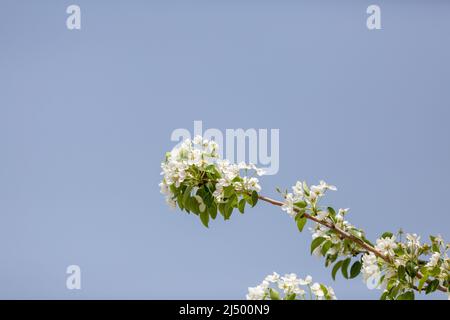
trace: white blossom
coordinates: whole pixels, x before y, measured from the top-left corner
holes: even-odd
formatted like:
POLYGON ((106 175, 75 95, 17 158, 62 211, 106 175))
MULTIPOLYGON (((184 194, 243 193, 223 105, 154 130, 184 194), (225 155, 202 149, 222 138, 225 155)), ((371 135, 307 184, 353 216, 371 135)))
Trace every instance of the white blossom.
POLYGON ((396 238, 394 235, 390 237, 386 237, 379 239, 376 240, 376 244, 375 248, 384 255, 389 256, 393 256, 395 255, 394 251, 398 246, 396 242, 396 238))

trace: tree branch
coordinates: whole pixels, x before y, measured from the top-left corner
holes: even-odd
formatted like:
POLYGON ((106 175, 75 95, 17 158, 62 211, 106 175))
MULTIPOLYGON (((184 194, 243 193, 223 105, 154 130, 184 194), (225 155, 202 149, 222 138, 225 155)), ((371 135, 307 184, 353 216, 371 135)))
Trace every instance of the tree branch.
MULTIPOLYGON (((322 221, 304 212, 303 216, 308 219, 324 226, 335 232, 343 238, 348 239, 352 241, 369 252, 372 252, 373 254, 389 263, 392 263, 391 259, 388 256, 384 255, 367 243, 353 235, 345 231, 340 229, 333 224, 326 221, 322 221)), ((282 206, 283 202, 278 201, 264 196, 259 195, 259 199, 266 202, 276 206, 282 206)), ((447 289, 440 285, 439 284, 438 289, 443 292, 448 292, 447 289)), ((416 276, 420 279, 423 277, 419 272, 416 276)), ((298 209, 294 208, 295 211, 298 212, 298 209)), ((431 282, 428 279, 427 283, 431 282)))

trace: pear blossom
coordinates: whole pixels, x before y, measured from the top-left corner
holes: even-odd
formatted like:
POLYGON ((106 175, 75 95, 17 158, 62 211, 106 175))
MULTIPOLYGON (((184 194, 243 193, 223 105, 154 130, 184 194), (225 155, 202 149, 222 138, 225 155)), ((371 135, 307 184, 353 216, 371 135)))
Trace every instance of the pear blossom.
POLYGON ((393 256, 395 255, 394 251, 397 247, 396 238, 393 234, 393 236, 379 239, 376 240, 376 244, 375 248, 379 251, 384 255, 389 256, 393 256))

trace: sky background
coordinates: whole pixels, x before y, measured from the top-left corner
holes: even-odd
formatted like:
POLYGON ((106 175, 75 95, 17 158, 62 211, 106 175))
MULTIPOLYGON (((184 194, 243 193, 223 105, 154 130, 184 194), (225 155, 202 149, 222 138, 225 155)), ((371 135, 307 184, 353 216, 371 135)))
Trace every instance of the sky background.
MULTIPOLYGON (((230 221, 215 220, 207 230, 196 217, 168 209, 159 191, 160 163, 165 153, 174 146, 169 137, 175 128, 193 129, 193 120, 202 120, 204 128, 275 128, 280 130, 280 173, 262 178, 263 194, 276 197, 275 186, 289 187, 302 178, 313 184, 323 178, 340 189, 326 198, 335 207, 350 207, 349 221, 366 230, 369 239, 399 228, 422 235, 439 234, 449 240, 450 210, 446 203, 450 190, 450 89, 449 37, 450 4, 446 1, 376 1, 381 7, 382 30, 369 31, 366 27, 366 9, 373 1, 62 1, 0 1, 0 298, 116 299, 240 299, 267 274, 293 272, 333 286, 339 299, 376 299, 382 293, 368 290, 361 279, 333 281, 321 258, 309 256, 310 232, 299 233, 294 222, 283 211, 263 203, 244 215, 234 214, 230 221), (82 27, 78 32, 66 29, 66 6, 76 3, 81 7, 82 27), (82 269, 82 290, 66 289, 66 268, 74 263, 82 269)), ((437 293, 434 298, 447 298, 437 293)))

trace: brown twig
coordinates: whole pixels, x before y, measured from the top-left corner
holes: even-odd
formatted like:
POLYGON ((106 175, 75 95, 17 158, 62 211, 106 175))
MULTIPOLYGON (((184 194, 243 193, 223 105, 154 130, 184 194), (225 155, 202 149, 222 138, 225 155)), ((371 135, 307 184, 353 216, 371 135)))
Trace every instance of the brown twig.
MULTIPOLYGON (((384 260, 388 263, 392 263, 391 259, 377 250, 372 246, 355 236, 337 227, 333 224, 326 221, 322 221, 311 215, 303 212, 303 216, 308 219, 324 226, 332 230, 343 238, 348 239, 359 245, 359 246, 363 248, 367 251, 372 253, 384 260)), ((266 202, 276 206, 282 206, 283 204, 282 202, 263 196, 259 195, 259 199, 266 202)), ((437 289, 443 292, 448 292, 447 289, 439 285, 437 289)), ((419 272, 416 276, 420 279, 423 277, 419 272)), ((428 279, 427 283, 431 282, 428 279)), ((293 209, 298 212, 296 208, 293 209)))

